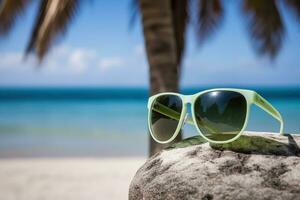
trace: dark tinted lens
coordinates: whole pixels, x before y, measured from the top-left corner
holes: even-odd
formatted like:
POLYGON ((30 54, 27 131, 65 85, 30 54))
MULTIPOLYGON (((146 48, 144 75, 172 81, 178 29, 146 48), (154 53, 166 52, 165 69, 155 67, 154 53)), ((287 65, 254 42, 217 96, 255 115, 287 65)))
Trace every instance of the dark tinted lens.
POLYGON ((151 112, 151 127, 152 133, 155 138, 160 141, 166 141, 170 139, 174 134, 177 128, 181 114, 182 110, 182 103, 181 98, 175 95, 165 95, 157 98, 152 105, 151 112))
POLYGON ((229 140, 235 137, 242 130, 246 118, 247 110, 247 103, 245 97, 241 94, 237 92, 229 91, 213 91, 204 94, 197 98, 194 106, 194 110, 196 117, 197 125, 203 134, 208 138, 215 141, 224 141, 229 140))

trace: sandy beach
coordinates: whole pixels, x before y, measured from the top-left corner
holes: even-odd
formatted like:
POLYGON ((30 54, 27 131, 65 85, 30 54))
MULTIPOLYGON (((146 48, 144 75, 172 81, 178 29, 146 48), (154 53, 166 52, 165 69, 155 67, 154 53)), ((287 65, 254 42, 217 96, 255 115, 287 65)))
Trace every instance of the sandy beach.
POLYGON ((19 159, 0 159, 0 200, 69 200, 97 200, 107 199, 116 200, 127 199, 129 184, 136 171, 146 159, 141 157, 139 158, 54 158, 41 158, 19 159))

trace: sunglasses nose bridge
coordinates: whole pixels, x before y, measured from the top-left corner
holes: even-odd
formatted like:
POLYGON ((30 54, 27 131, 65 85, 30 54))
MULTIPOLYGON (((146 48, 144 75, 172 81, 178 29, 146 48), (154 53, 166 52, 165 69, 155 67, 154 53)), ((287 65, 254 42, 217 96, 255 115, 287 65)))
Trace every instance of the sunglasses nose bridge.
POLYGON ((186 124, 188 117, 188 113, 186 113, 185 116, 183 124, 186 124))
POLYGON ((192 102, 192 95, 185 95, 183 98, 185 104, 191 104, 192 102))

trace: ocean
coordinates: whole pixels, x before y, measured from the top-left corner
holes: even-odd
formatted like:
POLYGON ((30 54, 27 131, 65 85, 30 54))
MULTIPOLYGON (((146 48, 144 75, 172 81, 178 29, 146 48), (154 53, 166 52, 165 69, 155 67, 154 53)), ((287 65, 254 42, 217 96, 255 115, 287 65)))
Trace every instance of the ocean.
MULTIPOLYGON (((137 156, 146 156, 148 151, 147 110, 147 102, 148 90, 140 88, 0 88, 0 158, 25 157, 63 157, 82 156, 86 157, 137 156)), ((300 88, 254 88, 280 111, 285 120, 285 133, 300 133, 300 88)), ((260 109, 253 106, 250 116, 250 122, 246 130, 276 132, 280 129, 278 122, 260 109)), ((184 129, 184 138, 198 134, 193 126, 186 125, 184 129)), ((204 89, 202 88, 183 89, 183 94, 191 94, 204 89)))

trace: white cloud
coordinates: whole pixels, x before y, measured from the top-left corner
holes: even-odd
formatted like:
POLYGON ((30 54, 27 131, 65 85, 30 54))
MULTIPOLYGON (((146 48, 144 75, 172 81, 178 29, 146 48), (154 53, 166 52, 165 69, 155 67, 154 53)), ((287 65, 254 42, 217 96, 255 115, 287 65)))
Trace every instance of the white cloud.
POLYGON ((25 58, 24 54, 21 52, 6 52, 4 53, 0 53, 0 73, 5 72, 23 72, 30 69, 35 70, 38 62, 37 63, 37 59, 32 56, 29 56, 25 58))
MULTIPOLYGON (((72 48, 65 46, 60 46, 55 48, 50 52, 48 56, 46 56, 42 63, 40 67, 42 72, 53 73, 57 74, 66 73, 70 73, 79 74, 83 73, 96 62, 96 52, 90 49, 76 48, 72 48)), ((25 60, 23 52, 7 52, 0 54, 0 70, 18 70, 22 69, 33 70, 37 65, 37 60, 32 54, 25 60)))
POLYGON ((134 47, 134 51, 135 55, 140 56, 145 56, 145 48, 143 44, 139 44, 134 47))
POLYGON ((11 67, 15 67, 18 63, 18 60, 20 60, 21 56, 19 53, 13 53, 11 54, 8 53, 1 55, 0 60, 0 66, 1 68, 5 68, 9 66, 11 67))
POLYGON ((97 57, 97 53, 95 49, 77 48, 61 45, 53 48, 49 53, 44 59, 40 67, 38 64, 37 60, 34 55, 31 55, 25 60, 23 52, 7 52, 0 54, 0 71, 5 72, 15 73, 21 69, 26 70, 29 72, 33 72, 38 66, 40 68, 39 73, 53 75, 61 75, 70 74, 78 75, 86 73, 93 71, 96 67, 102 71, 109 71, 126 65, 132 68, 137 67, 146 71, 147 65, 143 44, 136 45, 131 53, 133 55, 125 59, 117 55, 113 55, 106 57, 101 58, 97 57), (90 70, 88 68, 94 68, 94 69, 90 70))
POLYGON ((77 49, 73 51, 72 51, 69 56, 69 66, 71 66, 75 72, 80 73, 84 72, 91 63, 91 62, 95 57, 95 52, 91 50, 77 49))
POLYGON ((101 70, 106 70, 112 68, 118 67, 124 65, 124 60, 122 58, 118 57, 110 57, 106 58, 103 58, 99 60, 99 66, 101 70))
POLYGON ((88 84, 97 85, 147 85, 147 77, 146 79, 148 71, 145 56, 138 56, 139 52, 143 49, 142 46, 134 48, 126 54, 126 57, 112 54, 102 58, 97 56, 102 54, 97 52, 95 49, 71 47, 63 45, 54 47, 45 58, 39 67, 38 63, 34 55, 30 55, 25 61, 23 58, 25 54, 21 51, 12 51, 0 52, 0 85, 84 85, 88 84), (130 69, 130 73, 134 79, 128 77, 126 74, 130 69))
MULTIPOLYGON (((23 54, 19 52, 14 52, 12 53, 6 53, 0 54, 0 69, 12 69, 20 67, 20 65, 25 59, 23 58, 23 54)), ((31 62, 31 61, 32 60, 28 61, 31 62)))

